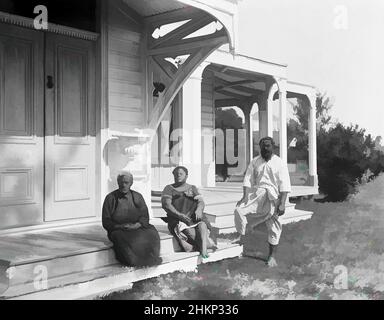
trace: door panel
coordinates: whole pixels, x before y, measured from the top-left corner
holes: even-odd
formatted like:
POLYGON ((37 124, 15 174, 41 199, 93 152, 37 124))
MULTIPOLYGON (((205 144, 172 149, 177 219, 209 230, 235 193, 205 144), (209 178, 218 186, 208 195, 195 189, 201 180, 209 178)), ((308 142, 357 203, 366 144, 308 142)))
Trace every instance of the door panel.
POLYGON ((45 221, 51 221, 95 216, 95 111, 94 42, 69 38, 62 36, 47 34, 46 39, 46 95, 45 162, 46 187, 45 198, 45 221))
POLYGON ((0 229, 25 226, 42 223, 43 219, 43 169, 44 161, 43 154, 44 150, 43 135, 43 75, 43 34, 35 31, 0 23, 0 229))

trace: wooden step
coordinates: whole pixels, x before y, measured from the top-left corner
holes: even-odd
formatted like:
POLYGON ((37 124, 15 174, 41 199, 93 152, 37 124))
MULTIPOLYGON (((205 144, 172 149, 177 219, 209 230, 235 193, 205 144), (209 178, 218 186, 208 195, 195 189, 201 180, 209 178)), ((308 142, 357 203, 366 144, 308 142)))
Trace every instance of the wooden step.
POLYGON ((192 253, 175 253, 163 256, 163 263, 159 266, 144 268, 135 268, 125 267, 119 264, 110 265, 81 272, 69 274, 53 278, 48 278, 46 289, 36 290, 34 283, 12 286, 7 291, 3 298, 30 299, 78 299, 87 296, 91 293, 91 283, 96 281, 99 295, 111 288, 116 290, 130 287, 133 282, 157 276, 164 273, 176 271, 193 271, 199 254, 197 251, 192 253), (171 266, 171 262, 176 262, 171 266))
POLYGON ((208 221, 212 224, 218 224, 225 223, 230 221, 233 222, 234 210, 235 206, 231 204, 230 205, 226 204, 220 204, 218 205, 210 206, 205 209, 206 214, 208 221))
POLYGON ((152 190, 151 192, 151 196, 154 197, 160 198, 162 194, 162 191, 158 190, 152 190))
POLYGON ((287 224, 300 221, 303 220, 308 220, 312 218, 313 212, 295 209, 287 213, 281 217, 281 223, 283 224, 287 224))
POLYGON ((226 234, 235 233, 236 231, 236 229, 233 223, 233 226, 213 226, 213 229, 216 235, 222 234, 226 234))
POLYGON ((162 208, 161 203, 152 203, 151 210, 152 208, 152 216, 155 218, 159 218, 166 217, 167 215, 164 209, 162 208))
POLYGON ((22 299, 89 299, 118 290, 129 289, 132 283, 164 274, 179 271, 190 272, 195 270, 200 263, 210 263, 224 259, 238 257, 242 251, 242 247, 238 245, 234 245, 226 243, 219 243, 217 251, 211 252, 208 259, 202 260, 198 252, 186 253, 185 252, 175 253, 163 256, 163 262, 161 265, 147 268, 130 268, 119 265, 112 265, 82 272, 49 279, 48 284, 48 289, 36 292, 32 284, 11 287, 6 293, 5 298, 22 299))
MULTIPOLYGON (((0 294, 6 288, 10 286, 32 286, 36 279, 40 276, 45 276, 49 278, 54 278, 95 269, 115 264, 117 263, 113 249, 112 244, 108 239, 105 230, 99 225, 91 225, 93 226, 57 229, 53 231, 38 232, 34 232, 23 234, 6 235, 0 237, 0 279, 1 283, 0 288, 0 294)), ((166 229, 165 232, 159 232, 160 239, 161 253, 164 256, 172 254, 180 248, 174 242, 173 238, 166 229)))
MULTIPOLYGON (((215 206, 211 206, 213 210, 207 213, 207 217, 213 227, 216 234, 226 234, 236 232, 235 224, 234 219, 234 212, 229 210, 227 205, 219 205, 215 206)), ((305 219, 310 219, 312 215, 308 212, 299 212, 295 208, 295 204, 288 202, 286 205, 286 213, 281 218, 282 224, 285 224, 305 219)))
POLYGON ((154 203, 160 203, 161 205, 161 197, 153 196, 151 198, 152 205, 154 203))
MULTIPOLYGON (((8 272, 10 272, 11 276, 9 283, 10 286, 26 284, 35 279, 38 273, 42 272, 46 273, 49 278, 54 278, 60 276, 94 269, 118 263, 115 258, 115 254, 112 248, 112 243, 107 243, 104 248, 89 248, 89 252, 82 252, 78 253, 74 252, 69 255, 60 255, 45 257, 39 260, 30 260, 26 259, 17 261, 11 261, 9 267, 8 272)), ((159 232, 160 237, 161 255, 168 255, 175 252, 173 238, 170 234, 159 232)))
MULTIPOLYGON (((205 208, 205 213, 214 230, 215 233, 220 234, 224 234, 236 232, 234 220, 234 211, 238 197, 238 193, 228 193, 228 190, 222 191, 215 188, 211 189, 202 189, 203 196, 209 201, 205 208)), ((288 201, 286 205, 286 213, 281 219, 283 224, 298 221, 304 219, 308 219, 312 216, 308 213, 300 213, 296 211, 295 204, 288 201)), ((154 217, 159 218, 166 217, 166 213, 162 208, 160 202, 152 202, 152 213, 154 217)), ((158 194, 153 193, 153 198, 158 197, 158 194)))

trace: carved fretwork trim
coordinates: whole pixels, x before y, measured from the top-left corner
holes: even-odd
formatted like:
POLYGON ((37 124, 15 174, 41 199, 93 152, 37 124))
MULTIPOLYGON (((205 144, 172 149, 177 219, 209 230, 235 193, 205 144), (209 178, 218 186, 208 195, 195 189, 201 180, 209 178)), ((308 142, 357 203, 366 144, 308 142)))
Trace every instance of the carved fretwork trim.
POLYGON ((196 51, 191 53, 191 55, 186 61, 178 70, 175 74, 173 79, 169 86, 165 91, 162 96, 160 96, 155 105, 152 111, 148 126, 154 133, 169 108, 171 102, 182 86, 184 82, 192 73, 196 68, 199 65, 214 51, 225 42, 221 43, 217 43, 212 46, 207 46, 196 51))
MULTIPOLYGON (((44 31, 59 34, 81 39, 94 41, 98 39, 99 34, 74 28, 53 24, 48 22, 48 30, 42 30, 44 31)), ((30 18, 26 18, 21 16, 5 13, 0 11, 0 22, 6 23, 23 27, 27 28, 34 29, 34 20, 30 18)))
POLYGON ((228 36, 224 28, 219 30, 217 28, 211 33, 202 32, 201 35, 195 33, 217 20, 216 18, 198 9, 185 8, 174 11, 161 14, 151 17, 145 19, 148 32, 147 53, 147 57, 151 62, 149 71, 158 73, 167 82, 165 91, 153 102, 154 104, 148 117, 148 127, 154 133, 157 129, 162 119, 169 109, 172 101, 188 78, 199 65, 214 51, 224 44, 229 42, 228 36), (161 37, 155 39, 151 36, 155 29, 167 24, 178 22, 189 20, 161 37), (166 60, 168 57, 174 59, 179 56, 185 56, 189 56, 184 62, 176 67, 166 60))

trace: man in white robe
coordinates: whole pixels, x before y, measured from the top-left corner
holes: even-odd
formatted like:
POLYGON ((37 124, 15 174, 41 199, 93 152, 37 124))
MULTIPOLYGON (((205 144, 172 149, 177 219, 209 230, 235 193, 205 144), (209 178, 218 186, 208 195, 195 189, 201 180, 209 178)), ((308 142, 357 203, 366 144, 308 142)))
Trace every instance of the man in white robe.
POLYGON ((267 265, 271 267, 277 266, 274 254, 279 243, 282 227, 278 217, 285 213, 285 206, 288 194, 291 190, 290 179, 287 164, 279 157, 273 153, 274 143, 273 139, 268 136, 260 140, 260 151, 261 155, 253 159, 248 167, 244 178, 243 187, 243 197, 237 204, 235 210, 235 224, 237 232, 240 234, 239 242, 243 245, 247 222, 247 214, 253 218, 253 227, 265 222, 268 230, 269 254, 267 260, 267 265))

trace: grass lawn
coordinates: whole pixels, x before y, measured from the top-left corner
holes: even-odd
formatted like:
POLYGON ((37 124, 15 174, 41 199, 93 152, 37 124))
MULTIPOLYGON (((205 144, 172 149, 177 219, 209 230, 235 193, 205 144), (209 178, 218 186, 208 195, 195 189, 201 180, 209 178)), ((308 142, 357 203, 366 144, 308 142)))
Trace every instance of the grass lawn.
MULTIPOLYGON (((271 269, 267 268, 262 260, 247 258, 236 258, 199 266, 197 272, 187 273, 178 272, 135 283, 131 290, 111 294, 103 299, 227 299, 231 300, 244 299, 384 299, 384 176, 380 176, 375 181, 360 187, 359 193, 344 203, 317 203, 310 201, 302 201, 296 208, 314 211, 313 219, 284 226, 277 258, 279 266, 271 269)), ((256 243, 260 243, 260 237, 253 233, 247 238, 247 247, 251 248, 256 243)))

